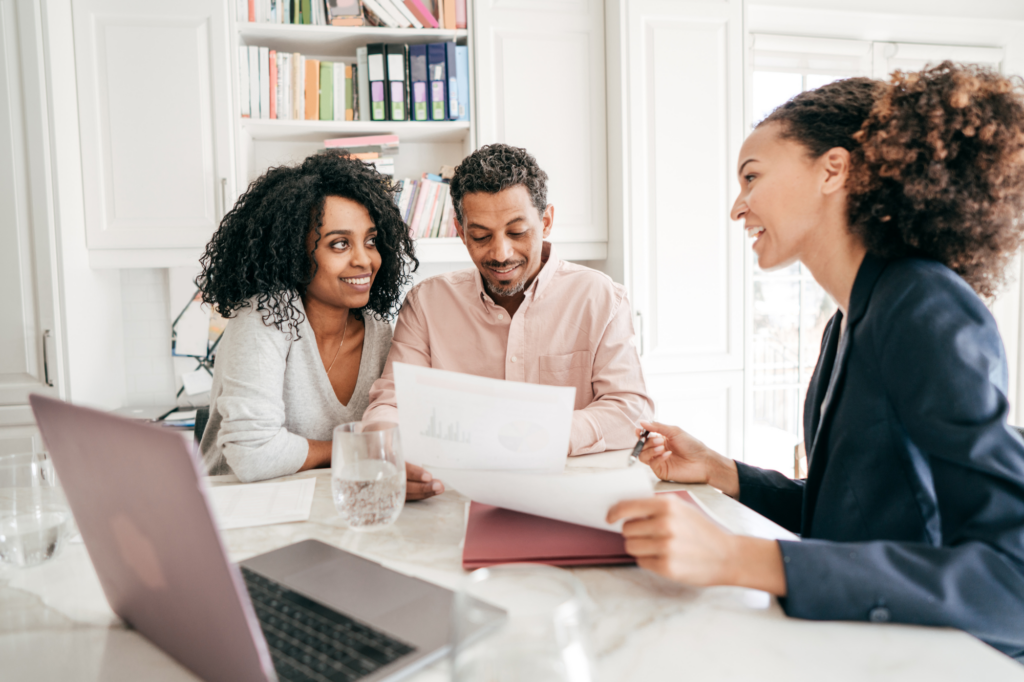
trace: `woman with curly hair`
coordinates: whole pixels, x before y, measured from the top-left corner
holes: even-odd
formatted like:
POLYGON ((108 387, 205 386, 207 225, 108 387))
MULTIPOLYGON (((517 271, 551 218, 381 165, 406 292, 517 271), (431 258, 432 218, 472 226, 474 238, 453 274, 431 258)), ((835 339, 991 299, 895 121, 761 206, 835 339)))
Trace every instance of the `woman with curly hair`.
POLYGON ((808 619, 886 621, 961 628, 1024 663, 1024 441, 1007 422, 1007 364, 996 323, 980 297, 992 297, 1003 280, 1003 270, 1021 245, 1024 210, 1024 96, 1020 83, 988 70, 945 63, 918 73, 896 73, 889 84, 861 78, 842 80, 794 97, 762 121, 743 144, 739 160, 740 191, 731 218, 744 221, 761 267, 772 270, 800 260, 840 307, 827 327, 805 405, 804 432, 809 464, 807 480, 795 480, 723 457, 677 427, 654 423, 641 457, 664 480, 709 483, 804 538, 800 541, 774 541, 730 535, 675 498, 622 502, 609 512, 609 522, 625 518, 626 548, 641 565, 683 583, 740 585, 775 593, 788 615, 808 619))
MULTIPOLYGON (((209 419, 200 447, 209 474, 233 472, 241 481, 262 480, 330 464, 332 431, 337 424, 359 420, 367 406, 369 389, 381 373, 391 343, 390 319, 397 315, 402 287, 410 282, 410 270, 418 266, 411 239, 393 199, 394 189, 389 179, 363 163, 335 150, 309 157, 299 165, 272 168, 254 182, 225 217, 202 257, 203 271, 197 281, 204 299, 230 320, 218 345, 209 419)), ((422 472, 410 471, 407 495, 412 498, 432 495, 432 484, 422 472)))

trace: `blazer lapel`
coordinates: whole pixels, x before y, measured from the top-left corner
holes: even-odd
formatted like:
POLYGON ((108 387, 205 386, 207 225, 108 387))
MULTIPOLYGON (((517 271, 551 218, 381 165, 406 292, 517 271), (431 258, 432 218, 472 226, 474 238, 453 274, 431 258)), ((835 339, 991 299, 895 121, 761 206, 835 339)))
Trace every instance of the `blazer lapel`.
POLYGON ((826 340, 814 379, 823 383, 821 373, 831 359, 832 365, 827 387, 822 397, 820 384, 813 396, 809 386, 807 399, 815 402, 805 408, 809 416, 805 420, 805 440, 810 439, 807 449, 808 465, 808 477, 805 488, 802 527, 802 534, 807 535, 810 531, 819 488, 828 460, 828 435, 830 423, 842 391, 843 381, 851 349, 851 341, 856 326, 866 311, 874 286, 884 269, 886 262, 867 253, 859 270, 852 289, 846 327, 845 331, 840 335, 842 314, 838 312, 828 326, 826 340), (829 356, 830 349, 834 349, 834 361, 829 356), (809 425, 814 431, 806 429, 809 425))

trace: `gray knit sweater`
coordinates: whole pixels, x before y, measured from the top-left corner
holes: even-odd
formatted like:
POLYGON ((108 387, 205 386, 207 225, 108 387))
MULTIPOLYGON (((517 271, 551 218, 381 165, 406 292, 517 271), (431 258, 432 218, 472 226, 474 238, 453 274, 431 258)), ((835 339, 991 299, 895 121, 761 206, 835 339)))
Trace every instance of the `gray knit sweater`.
MULTIPOLYGON (((366 315, 362 356, 355 390, 347 405, 342 405, 334 393, 318 351, 313 331, 306 319, 298 326, 299 340, 263 321, 263 314, 250 305, 229 321, 218 346, 211 397, 210 417, 200 447, 207 472, 211 474, 233 473, 243 482, 273 478, 298 472, 308 454, 308 440, 331 440, 334 427, 343 423, 360 420, 368 404, 368 393, 373 382, 381 375, 390 347, 392 335, 390 325, 366 315)), ((296 300, 295 305, 304 312, 301 301, 296 300)))

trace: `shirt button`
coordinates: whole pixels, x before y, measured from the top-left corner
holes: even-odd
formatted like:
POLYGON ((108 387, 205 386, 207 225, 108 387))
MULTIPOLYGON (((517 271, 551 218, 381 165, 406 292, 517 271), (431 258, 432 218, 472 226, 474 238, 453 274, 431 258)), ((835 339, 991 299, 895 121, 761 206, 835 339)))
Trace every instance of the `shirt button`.
POLYGON ((497 317, 499 321, 503 321, 504 319, 504 315, 500 313, 498 313, 497 317))
POLYGON ((869 610, 868 619, 871 622, 882 623, 891 621, 891 613, 886 607, 876 607, 869 610))
POLYGON ((512 355, 511 360, 512 363, 516 363, 517 361, 517 357, 512 355))

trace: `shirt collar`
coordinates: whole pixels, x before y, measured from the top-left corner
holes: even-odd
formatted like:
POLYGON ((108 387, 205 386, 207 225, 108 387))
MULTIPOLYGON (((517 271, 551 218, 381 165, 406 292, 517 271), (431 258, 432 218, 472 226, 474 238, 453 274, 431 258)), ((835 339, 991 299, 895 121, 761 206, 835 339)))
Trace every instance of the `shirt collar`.
MULTIPOLYGON (((533 291, 534 298, 540 297, 541 292, 552 279, 560 264, 560 259, 557 255, 551 242, 543 241, 541 259, 544 264, 532 283, 526 290, 528 292, 533 291)), ((485 288, 482 274, 478 270, 475 278, 475 286, 477 295, 483 303, 494 303, 489 293, 485 288)))

